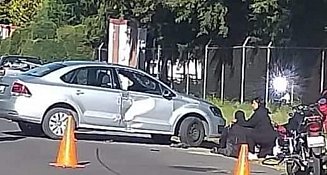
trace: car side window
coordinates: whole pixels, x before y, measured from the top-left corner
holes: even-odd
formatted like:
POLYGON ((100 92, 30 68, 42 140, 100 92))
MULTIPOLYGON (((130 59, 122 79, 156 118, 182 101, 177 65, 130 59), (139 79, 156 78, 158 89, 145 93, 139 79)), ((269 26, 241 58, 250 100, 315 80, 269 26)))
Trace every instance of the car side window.
POLYGON ((74 84, 83 85, 88 85, 88 76, 87 78, 88 69, 79 69, 76 73, 76 75, 73 81, 74 84))
POLYGON ((118 72, 118 76, 120 81, 121 89, 131 91, 146 93, 158 95, 162 95, 162 93, 161 88, 159 83, 155 81, 150 77, 144 74, 138 72, 125 69, 118 69, 117 72, 118 72))
POLYGON ((79 68, 72 71, 68 73, 61 77, 62 80, 67 83, 72 84, 83 85, 99 87, 108 88, 113 88, 118 89, 118 85, 113 82, 113 70, 110 68, 105 68, 107 67, 102 68, 94 67, 87 67, 85 68, 79 68))

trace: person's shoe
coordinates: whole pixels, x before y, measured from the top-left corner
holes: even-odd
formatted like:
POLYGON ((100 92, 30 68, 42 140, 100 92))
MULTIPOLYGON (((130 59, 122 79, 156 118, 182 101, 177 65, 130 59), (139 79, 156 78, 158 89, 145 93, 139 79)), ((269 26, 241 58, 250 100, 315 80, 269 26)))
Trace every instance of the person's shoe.
POLYGON ((248 158, 250 161, 253 160, 258 160, 258 156, 257 155, 250 152, 248 154, 248 158))
POLYGON ((210 152, 211 153, 219 154, 218 153, 218 149, 220 148, 215 147, 211 149, 210 152))
POLYGON ((255 153, 259 153, 260 152, 260 148, 256 146, 255 147, 255 153))

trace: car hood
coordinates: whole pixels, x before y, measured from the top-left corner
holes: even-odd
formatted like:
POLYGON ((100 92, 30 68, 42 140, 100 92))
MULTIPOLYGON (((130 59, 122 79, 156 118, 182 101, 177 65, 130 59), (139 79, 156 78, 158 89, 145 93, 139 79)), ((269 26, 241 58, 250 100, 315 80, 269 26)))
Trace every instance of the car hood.
POLYGON ((213 105, 213 104, 207 101, 200 98, 184 94, 178 93, 178 97, 177 95, 178 100, 180 100, 187 103, 199 104, 212 105, 213 105))

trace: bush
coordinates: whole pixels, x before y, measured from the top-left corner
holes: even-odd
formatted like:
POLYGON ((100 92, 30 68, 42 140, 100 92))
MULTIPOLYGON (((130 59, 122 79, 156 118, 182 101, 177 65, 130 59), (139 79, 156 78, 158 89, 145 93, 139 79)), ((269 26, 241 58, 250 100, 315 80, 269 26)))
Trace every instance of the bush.
POLYGON ((81 25, 77 25, 75 26, 68 26, 60 27, 58 30, 58 39, 61 45, 63 45, 65 48, 67 56, 67 58, 82 59, 90 59, 92 54, 92 48, 89 47, 85 45, 86 35, 85 26, 81 25))
POLYGON ((49 60, 50 61, 54 61, 58 59, 56 58, 62 58, 66 57, 66 54, 65 49, 61 44, 54 40, 48 39, 44 39, 46 40, 40 40, 33 42, 29 45, 27 41, 26 44, 26 49, 23 53, 29 55, 34 55, 38 56, 43 59, 49 60), (30 50, 27 51, 27 48, 28 49, 30 50))
POLYGON ((86 27, 83 25, 57 27, 53 22, 41 21, 33 23, 28 27, 16 30, 11 38, 4 40, 0 43, 1 54, 15 54, 36 56, 41 58, 44 60, 52 61, 66 59, 77 59, 90 60, 91 58, 93 49, 88 45, 86 43, 87 38, 86 35, 86 27))
POLYGON ((41 20, 36 23, 34 23, 30 26, 33 38, 32 38, 33 40, 38 39, 56 39, 57 36, 56 35, 57 28, 56 24, 50 21, 41 20))
MULTIPOLYGON (((237 110, 243 110, 246 114, 247 117, 250 117, 252 113, 252 108, 250 104, 251 103, 247 103, 241 104, 238 102, 224 101, 224 103, 222 103, 220 99, 212 97, 211 97, 207 99, 221 109, 224 117, 227 120, 228 124, 233 119, 234 113, 237 110)), ((285 106, 279 107, 275 105, 269 104, 268 107, 268 109, 272 112, 271 117, 273 122, 279 123, 283 123, 287 122, 288 117, 288 113, 292 110, 289 107, 285 106)))
POLYGON ((0 41, 1 41, 0 44, 0 55, 3 55, 9 53, 10 49, 10 45, 11 41, 8 37, 7 39, 1 40, 0 41))

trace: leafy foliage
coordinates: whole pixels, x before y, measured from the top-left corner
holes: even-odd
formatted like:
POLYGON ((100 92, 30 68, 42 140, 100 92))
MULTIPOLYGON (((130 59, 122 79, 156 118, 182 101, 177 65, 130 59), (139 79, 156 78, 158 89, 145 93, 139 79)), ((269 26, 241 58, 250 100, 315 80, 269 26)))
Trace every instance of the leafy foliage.
POLYGON ((183 21, 186 21, 190 23, 194 22, 198 23, 199 27, 198 36, 209 34, 210 31, 216 31, 220 35, 226 36, 228 31, 226 24, 225 17, 228 10, 224 4, 222 0, 211 1, 193 0, 181 0, 177 1, 173 0, 166 0, 166 6, 176 13, 176 17, 175 22, 179 23, 183 21))
POLYGON ((10 21, 13 25, 24 26, 30 22, 37 13, 41 3, 41 0, 32 0, 34 1, 26 0, 10 0, 9 4, 8 5, 8 14, 10 21))
POLYGON ((106 32, 108 17, 123 18, 136 21, 140 27, 147 27, 149 32, 148 43, 152 45, 154 39, 164 47, 175 47, 180 44, 193 48, 198 46, 202 47, 211 39, 217 44, 224 46, 240 44, 249 35, 260 38, 262 43, 266 44, 272 40, 276 44, 311 46, 321 46, 327 43, 326 35, 327 17, 326 13, 327 5, 327 0, 316 0, 312 1, 302 0, 295 1, 287 0, 236 0, 232 1, 226 0, 162 0, 158 1, 148 0, 71 0, 1 0, 0 5, 0 22, 22 26, 24 29, 18 30, 11 40, 2 41, 1 48, 11 53, 33 52, 26 43, 33 45, 49 43, 45 48, 55 47, 57 42, 59 49, 54 48, 54 56, 44 54, 44 57, 70 56, 79 57, 83 54, 89 57, 92 49, 97 47, 102 42, 106 42, 106 32), (9 43, 11 46, 2 46, 9 43))
POLYGON ((9 0, 3 0, 1 1, 0 2, 0 23, 8 24, 10 22, 9 13, 9 0))

